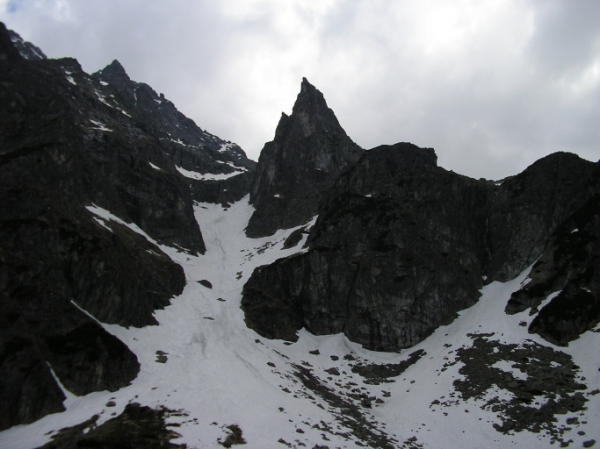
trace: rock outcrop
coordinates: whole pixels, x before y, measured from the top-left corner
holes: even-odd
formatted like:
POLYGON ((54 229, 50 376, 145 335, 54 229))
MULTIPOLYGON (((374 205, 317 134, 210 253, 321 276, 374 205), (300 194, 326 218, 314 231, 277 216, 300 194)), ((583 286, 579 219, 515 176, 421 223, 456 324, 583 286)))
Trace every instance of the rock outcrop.
POLYGON ((506 312, 512 314, 530 309, 530 315, 535 315, 529 327, 530 333, 536 333, 552 343, 563 346, 577 338, 584 332, 592 329, 600 323, 600 275, 597 269, 600 259, 600 168, 596 163, 596 168, 584 189, 580 191, 581 196, 587 197, 584 203, 559 225, 545 247, 543 254, 533 267, 529 276, 529 281, 518 291, 513 294, 506 307, 506 312), (542 306, 543 302, 549 298, 549 302, 542 306))
POLYGON ((305 223, 317 214, 319 202, 325 192, 332 186, 342 173, 350 168, 362 156, 363 150, 350 139, 340 125, 332 110, 328 107, 323 95, 304 78, 291 115, 282 114, 273 141, 266 143, 261 153, 250 191, 250 201, 256 209, 249 222, 246 233, 249 237, 261 237, 271 235, 278 229, 286 229, 305 223))
POLYGON ((585 187, 595 167, 593 163, 583 160, 574 154, 566 153, 554 153, 536 162, 518 175, 504 180, 499 188, 491 206, 488 219, 486 245, 490 258, 486 266, 485 273, 490 280, 506 281, 515 277, 540 257, 546 243, 553 232, 586 198, 585 187))
MULTIPOLYGON (((308 252, 256 269, 244 288, 242 305, 247 325, 265 337, 295 340, 297 331, 303 327, 316 334, 344 333, 353 341, 375 350, 397 350, 415 345, 439 326, 452 320, 458 311, 474 304, 484 283, 511 280, 540 257, 548 240, 567 218, 591 196, 584 190, 596 165, 572 154, 556 153, 536 162, 522 173, 501 182, 471 179, 437 167, 435 152, 405 143, 368 150, 356 163, 352 161, 360 151, 347 151, 351 144, 329 145, 333 129, 341 130, 318 91, 304 80, 292 116, 282 116, 274 141, 265 144, 251 190, 251 200, 257 209, 246 230, 248 236, 269 235, 277 229, 298 225, 318 213, 319 217, 307 240, 308 252), (323 166, 328 178, 319 178, 321 161, 344 161, 323 166)), ((595 318, 578 325, 578 330, 592 326, 595 318)), ((350 141, 342 131, 336 131, 342 143, 350 141)), ((531 325, 534 331, 545 315, 531 325)))
POLYGON ((205 202, 227 203, 237 201, 248 193, 250 182, 256 166, 255 162, 248 159, 242 149, 236 144, 219 138, 198 127, 194 121, 185 116, 162 94, 157 94, 149 85, 132 81, 121 64, 116 60, 91 76, 97 80, 109 91, 111 96, 126 110, 145 132, 158 139, 162 152, 167 154, 173 165, 193 173, 186 180, 196 201, 205 202))
POLYGON ((22 58, 29 60, 41 60, 46 59, 46 55, 42 51, 41 49, 29 42, 22 39, 20 35, 15 32, 11 30, 8 30, 9 37, 13 45, 18 51, 22 58))
MULTIPOLYGON (((247 325, 265 337, 295 340, 297 330, 303 327, 316 334, 344 333, 353 341, 375 350, 397 350, 415 345, 441 325, 452 321, 458 310, 474 305, 484 281, 511 279, 539 257, 548 238, 585 198, 584 190, 595 165, 571 154, 557 153, 537 162, 522 173, 502 183, 467 178, 437 167, 435 152, 408 144, 371 149, 330 188, 319 210, 319 217, 307 240, 308 252, 256 269, 244 288, 243 307, 247 325)), ((578 327, 590 328, 593 319, 578 327)))
POLYGON ((187 445, 170 442, 181 435, 169 428, 166 419, 172 416, 177 416, 179 412, 162 408, 155 409, 135 403, 129 403, 121 414, 101 424, 96 424, 101 416, 95 415, 90 419, 72 427, 62 429, 52 436, 52 441, 37 449, 75 449, 83 447, 108 448, 149 449, 185 449, 187 445))
POLYGON ((295 339, 295 332, 302 327, 316 334, 344 333, 352 340, 374 350, 396 350, 414 345, 440 325, 451 321, 459 310, 476 303, 482 285, 481 268, 485 256, 482 245, 487 207, 493 197, 494 183, 473 180, 438 168, 434 151, 407 144, 374 148, 366 152, 359 162, 339 180, 322 210, 307 243, 310 249, 306 254, 282 260, 256 270, 244 288, 243 306, 248 325, 267 337, 295 339))

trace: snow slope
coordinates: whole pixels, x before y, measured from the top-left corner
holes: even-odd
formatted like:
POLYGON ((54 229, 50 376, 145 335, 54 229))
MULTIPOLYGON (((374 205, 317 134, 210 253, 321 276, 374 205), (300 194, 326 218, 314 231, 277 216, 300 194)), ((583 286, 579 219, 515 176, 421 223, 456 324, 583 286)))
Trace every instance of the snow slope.
MULTIPOLYGON (((172 305, 155 313, 159 325, 137 329, 103 324, 104 328, 127 344, 140 360, 141 372, 131 385, 116 392, 96 392, 80 398, 66 392, 65 412, 48 416, 32 424, 18 426, 0 433, 0 448, 33 448, 45 444, 58 429, 78 424, 99 413, 99 424, 120 413, 129 402, 181 411, 167 418, 181 436, 174 443, 186 443, 189 448, 216 448, 230 432, 227 427, 235 424, 242 430, 246 448, 323 447, 353 448, 360 444, 375 447, 476 448, 547 448, 554 437, 547 432, 498 432, 492 424, 502 424, 498 413, 483 405, 490 396, 511 400, 511 393, 496 386, 486 393, 486 399, 463 399, 452 383, 466 377, 459 372, 466 359, 456 358, 460 348, 470 348, 479 334, 498 345, 515 343, 524 348, 533 341, 546 347, 553 346, 527 331, 522 322, 531 320, 526 313, 510 316, 503 312, 507 300, 526 278, 526 272, 509 283, 493 283, 483 288, 481 300, 449 325, 440 328, 422 343, 399 354, 369 352, 341 335, 315 336, 301 330, 298 343, 266 340, 247 328, 240 305, 242 287, 256 267, 302 250, 303 241, 295 248, 281 250, 284 240, 295 228, 261 239, 247 239, 243 231, 253 211, 247 197, 227 208, 212 204, 199 204, 194 208, 207 248, 206 255, 197 257, 163 246, 162 250, 184 267, 188 283, 183 293, 172 301, 172 305), (396 364, 420 349, 426 354, 397 377, 389 377, 386 381, 365 383, 366 378, 350 370, 358 364, 396 364)), ((600 333, 588 332, 565 348, 555 348, 572 356, 586 385, 587 410, 560 415, 556 426, 562 430, 562 440, 576 448, 593 439, 600 441, 600 395, 588 394, 600 386, 600 333)), ((508 361, 497 361, 492 367, 524 380, 528 375, 508 361)), ((91 207, 101 220, 119 220, 109 212, 91 207)))

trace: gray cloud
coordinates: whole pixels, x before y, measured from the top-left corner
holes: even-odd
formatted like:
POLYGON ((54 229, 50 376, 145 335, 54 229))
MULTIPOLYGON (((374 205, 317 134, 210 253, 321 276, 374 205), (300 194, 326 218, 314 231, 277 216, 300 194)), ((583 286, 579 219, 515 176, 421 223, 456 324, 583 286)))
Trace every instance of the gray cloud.
POLYGON ((103 0, 0 0, 0 19, 53 57, 75 56, 90 73, 119 58, 133 79, 145 82, 162 92, 202 128, 240 144, 255 160, 264 142, 272 139, 281 111, 290 112, 303 75, 320 89, 350 136, 364 148, 403 140, 435 148, 443 167, 474 177, 500 178, 517 173, 540 157, 555 151, 573 151, 590 160, 600 159, 600 22, 600 4, 594 0, 569 1, 539 0, 494 2, 425 0, 421 2, 337 0, 302 1, 246 0, 155 2, 103 0))

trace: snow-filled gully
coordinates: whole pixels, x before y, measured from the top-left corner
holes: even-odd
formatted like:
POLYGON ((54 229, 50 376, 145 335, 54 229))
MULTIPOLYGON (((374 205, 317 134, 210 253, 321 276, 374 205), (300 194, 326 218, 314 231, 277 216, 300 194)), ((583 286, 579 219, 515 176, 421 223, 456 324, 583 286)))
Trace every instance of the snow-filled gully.
MULTIPOLYGON (((163 406, 177 412, 166 420, 180 436, 171 442, 193 448, 216 448, 230 435, 232 425, 241 430, 246 448, 354 448, 358 446, 383 447, 468 448, 548 447, 554 439, 576 448, 600 438, 600 395, 591 394, 600 386, 600 334, 589 331, 567 348, 553 348, 569 354, 580 368, 577 380, 584 383, 585 409, 558 416, 553 431, 497 431, 502 424, 503 403, 514 398, 501 384, 490 387, 483 396, 467 398, 455 387, 470 382, 468 368, 460 357, 477 342, 493 354, 518 350, 535 344, 553 346, 528 331, 521 323, 531 321, 526 312, 509 317, 503 310, 507 300, 526 278, 527 271, 508 283, 492 283, 484 288, 479 302, 416 346, 399 354, 369 352, 341 335, 314 336, 303 330, 295 344, 265 339, 246 327, 240 304, 242 287, 255 268, 302 250, 302 242, 294 248, 282 250, 284 240, 297 228, 278 232, 269 238, 248 239, 243 232, 253 210, 247 198, 226 208, 212 204, 196 204, 195 211, 207 248, 206 255, 196 257, 166 246, 160 248, 185 269, 187 284, 182 295, 171 300, 172 305, 154 314, 160 325, 128 329, 115 325, 102 325, 131 348, 141 363, 140 373, 131 385, 116 392, 102 391, 79 398, 67 392, 66 411, 48 416, 32 424, 18 426, 0 433, 0 448, 32 448, 45 444, 59 429, 81 423, 98 413, 98 425, 121 413, 127 404, 135 402, 155 408, 163 406), (387 368, 368 378, 358 367, 371 364, 388 364, 387 368), (397 370, 399 374, 388 378, 389 370, 397 370), (417 351, 410 363, 400 364, 417 351), (485 405, 490 399, 497 408, 485 405)), ((508 360, 495 360, 488 365, 496 373, 525 381, 528 376, 508 360)), ((119 220, 106 211, 91 208, 101 221, 119 220)), ((137 233, 140 228, 124 223, 137 233)))

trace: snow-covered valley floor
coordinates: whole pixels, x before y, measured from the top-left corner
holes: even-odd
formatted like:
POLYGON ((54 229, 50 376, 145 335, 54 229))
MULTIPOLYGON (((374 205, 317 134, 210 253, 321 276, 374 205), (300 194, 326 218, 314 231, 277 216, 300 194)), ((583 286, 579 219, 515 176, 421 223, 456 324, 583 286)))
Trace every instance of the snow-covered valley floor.
MULTIPOLYGON (((102 325, 129 346, 138 358, 142 369, 131 385, 116 392, 97 392, 79 398, 66 391, 66 412, 50 415, 32 424, 17 426, 0 433, 0 449, 34 448, 45 444, 59 429, 80 423, 99 413, 98 425, 121 413, 128 403, 136 402, 154 408, 162 406, 180 412, 169 415, 168 422, 180 437, 172 442, 192 448, 218 448, 232 431, 227 427, 235 425, 241 430, 246 448, 353 448, 357 446, 445 448, 547 448, 557 436, 572 448, 600 440, 600 394, 593 394, 600 386, 600 333, 588 332, 565 348, 555 347, 527 330, 530 318, 526 312, 509 317, 503 311, 510 294, 526 281, 526 272, 509 283, 492 283, 483 289, 480 301, 448 326, 443 326, 418 345, 399 354, 370 352, 341 335, 315 336, 301 330, 299 341, 293 344, 265 339, 246 327, 240 306, 242 287, 255 268, 301 250, 302 244, 282 251, 283 242, 294 229, 279 232, 270 238, 247 239, 243 231, 253 210, 245 199, 225 209, 217 204, 197 204, 195 212, 207 246, 206 255, 195 257, 164 246, 163 251, 184 267, 188 283, 182 295, 172 299, 172 305, 154 314, 161 325, 127 329, 116 325, 102 325), (469 357, 467 351, 476 341, 491 348, 491 354, 525 351, 535 343, 569 354, 580 369, 575 380, 586 386, 580 392, 587 401, 583 410, 556 415, 553 431, 508 430, 504 433, 497 430, 507 409, 502 405, 514 398, 514 393, 495 384, 481 395, 465 399, 453 382, 475 376, 477 371, 493 369, 511 382, 533 375, 522 364, 547 363, 561 370, 561 361, 536 360, 534 351, 523 362, 499 360, 492 365, 476 367, 471 374, 458 373, 469 357), (398 364, 420 349, 425 354, 397 376, 371 381, 351 368, 371 364, 398 364)), ((561 399, 537 393, 530 407, 540 407, 547 401, 561 399)))

